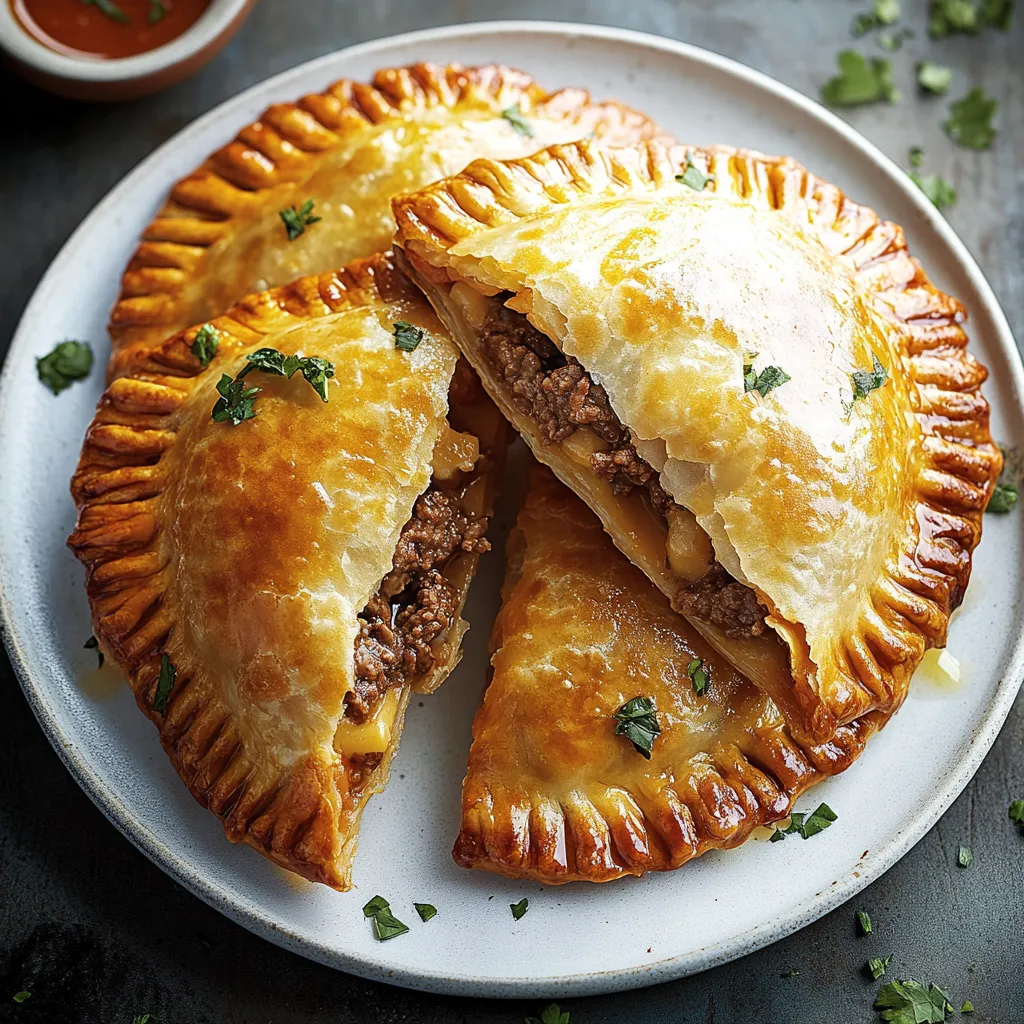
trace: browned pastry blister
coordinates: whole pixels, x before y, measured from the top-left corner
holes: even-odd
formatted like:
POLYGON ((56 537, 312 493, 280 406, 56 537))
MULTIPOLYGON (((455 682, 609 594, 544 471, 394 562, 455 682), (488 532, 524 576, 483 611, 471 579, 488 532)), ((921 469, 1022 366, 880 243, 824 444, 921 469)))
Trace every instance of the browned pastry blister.
POLYGON ((172 188, 169 199, 145 232, 123 275, 121 294, 111 314, 111 378, 129 369, 135 358, 177 331, 227 309, 243 295, 336 267, 388 248, 394 228, 388 204, 393 193, 418 187, 462 168, 476 156, 517 157, 549 145, 593 135, 620 144, 651 135, 656 129, 646 118, 616 103, 596 103, 580 88, 548 93, 524 73, 501 65, 474 66, 422 64, 379 70, 368 85, 346 79, 294 103, 276 104, 172 188), (311 215, 321 218, 290 241, 279 211, 301 207, 313 199, 311 215))
POLYGON ((341 889, 349 887, 361 809, 385 783, 411 692, 437 686, 459 659, 463 602, 479 556, 506 443, 506 426, 467 368, 457 370, 458 351, 422 297, 383 255, 249 297, 205 327, 188 329, 147 352, 130 375, 114 380, 100 401, 71 484, 79 519, 68 544, 84 565, 95 633, 102 649, 125 672, 140 708, 159 729, 162 744, 194 797, 221 819, 229 840, 246 843, 291 871, 341 889), (335 372, 326 382, 326 403, 297 371, 291 378, 250 371, 244 383, 257 388, 252 417, 235 424, 213 419, 221 376, 235 377, 259 348, 329 360, 335 372), (412 352, 396 346, 397 322, 421 336, 412 352), (204 366, 197 337, 220 339, 214 357, 204 366))
POLYGON ((989 407, 980 389, 987 373, 967 349, 964 306, 935 287, 908 250, 903 231, 789 159, 722 147, 703 149, 658 139, 617 150, 578 142, 510 161, 480 160, 450 178, 394 200, 397 240, 407 264, 496 401, 536 454, 598 513, 614 540, 721 654, 766 692, 805 739, 819 744, 873 709, 889 714, 899 706, 926 648, 944 645, 950 613, 960 604, 1001 458, 989 432, 989 407))
POLYGON ((492 635, 493 674, 476 717, 463 797, 462 825, 453 853, 458 864, 549 883, 601 881, 675 868, 708 850, 736 847, 757 827, 786 817, 797 795, 813 784, 848 767, 886 717, 876 711, 838 729, 829 743, 806 748, 795 742, 780 712, 762 691, 735 671, 669 604, 665 597, 613 546, 594 514, 546 469, 536 468, 510 544, 503 604, 492 635), (654 700, 659 728, 648 761, 615 728, 614 712, 638 695, 654 700), (687 671, 696 659, 711 681, 700 695, 687 671))

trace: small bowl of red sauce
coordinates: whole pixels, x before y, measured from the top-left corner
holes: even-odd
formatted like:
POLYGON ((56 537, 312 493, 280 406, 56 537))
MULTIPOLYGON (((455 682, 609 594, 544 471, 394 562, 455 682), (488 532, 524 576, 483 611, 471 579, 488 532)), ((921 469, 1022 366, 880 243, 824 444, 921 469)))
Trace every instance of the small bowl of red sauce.
POLYGON ((239 29, 256 0, 0 0, 0 53, 28 80, 52 92, 78 99, 101 100, 127 99, 157 91, 182 79, 211 60, 239 29))

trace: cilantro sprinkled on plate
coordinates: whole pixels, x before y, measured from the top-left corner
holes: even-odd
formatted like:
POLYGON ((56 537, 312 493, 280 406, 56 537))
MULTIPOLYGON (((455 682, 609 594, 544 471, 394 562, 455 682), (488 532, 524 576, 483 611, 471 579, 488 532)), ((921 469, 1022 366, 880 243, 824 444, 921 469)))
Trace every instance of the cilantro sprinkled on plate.
POLYGON ((87 378, 92 370, 94 359, 92 349, 88 343, 75 340, 66 340, 59 343, 45 356, 36 359, 37 374, 40 381, 57 396, 74 382, 87 378))
POLYGON ((517 903, 509 905, 513 918, 518 921, 527 913, 529 906, 529 902, 528 898, 523 898, 517 903))

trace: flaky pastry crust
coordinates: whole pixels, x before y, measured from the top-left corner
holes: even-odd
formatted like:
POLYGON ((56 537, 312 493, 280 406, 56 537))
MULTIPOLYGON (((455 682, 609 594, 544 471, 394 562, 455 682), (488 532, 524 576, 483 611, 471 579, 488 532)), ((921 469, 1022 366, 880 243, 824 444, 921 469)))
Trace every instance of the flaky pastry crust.
POLYGON ((473 726, 473 740, 463 792, 463 818, 453 855, 459 865, 545 882, 602 881, 677 867, 708 850, 736 847, 757 827, 787 816, 795 798, 811 785, 848 767, 885 717, 875 712, 839 729, 829 743, 805 749, 794 740, 773 702, 712 649, 637 568, 613 547, 595 515, 546 469, 537 468, 509 546, 509 564, 500 613, 492 634, 493 674, 473 726), (660 728, 648 761, 614 730, 614 712, 637 695, 654 699, 660 728), (703 695, 696 694, 686 670, 694 658, 702 659, 712 681, 703 695))
POLYGON ((926 647, 944 645, 949 615, 962 599, 983 516, 1002 461, 989 433, 989 408, 979 388, 987 373, 967 350, 964 306, 936 288, 909 253, 903 231, 790 160, 722 147, 702 149, 657 140, 614 151, 586 143, 557 146, 518 161, 477 160, 462 173, 393 202, 401 245, 425 290, 498 402, 541 459, 592 504, 622 549, 671 597, 678 585, 663 556, 647 559, 616 521, 612 493, 576 467, 562 445, 544 443, 532 421, 517 410, 481 355, 480 341, 459 317, 452 284, 503 297, 604 386, 612 407, 675 499, 695 514, 728 571, 754 589, 783 645, 770 640, 731 641, 695 618, 704 635, 768 693, 796 727, 818 743, 874 708, 889 713, 899 706, 926 647), (790 379, 764 395, 744 390, 744 364, 781 366, 790 379), (854 396, 854 372, 870 373, 874 357, 886 368, 883 386, 854 396), (701 192, 676 179, 688 163, 714 177, 701 192))
MULTIPOLYGON (((348 888, 360 814, 369 796, 383 788, 413 685, 432 689, 459 658, 460 620, 436 644, 437 663, 430 675, 401 682, 385 699, 394 720, 377 764, 359 760, 339 729, 353 681, 358 616, 391 568, 398 535, 431 478, 433 449, 449 414, 449 386, 459 353, 423 299, 383 255, 250 297, 211 323, 220 338, 216 354, 205 368, 191 349, 198 330, 190 327, 149 352, 132 373, 110 384, 89 428, 71 489, 80 513, 69 545, 84 565, 95 633, 103 649, 126 674, 140 708, 158 727, 162 744, 194 797, 220 817, 229 840, 243 841, 285 868, 340 889, 348 888), (245 381, 260 388, 253 417, 237 425, 212 420, 218 379, 239 373, 247 353, 263 347, 329 359, 335 367, 326 405, 303 380, 253 372, 245 381), (392 332, 395 321, 407 321, 425 332, 414 352, 399 350, 392 332), (177 672, 163 708, 158 693, 161 666, 169 662, 177 672)), ((478 555, 457 554, 450 579, 461 607, 478 555)), ((501 454, 496 450, 485 473, 488 507, 501 454)))
POLYGON ((593 135, 622 144, 653 134, 654 126, 640 115, 615 103, 592 103, 585 91, 571 88, 549 94, 522 72, 498 64, 470 68, 423 63, 378 71, 370 84, 344 80, 294 103, 276 104, 174 187, 167 202, 146 231, 123 276, 121 294, 111 314, 111 378, 128 369, 135 358, 176 331, 221 312, 249 292, 270 287, 388 249, 393 228, 389 205, 390 196, 455 172, 477 157, 511 158, 551 144, 593 135), (313 214, 322 219, 290 242, 278 211, 301 205, 314 199, 313 214), (521 131, 501 112, 512 108, 522 112, 521 131))

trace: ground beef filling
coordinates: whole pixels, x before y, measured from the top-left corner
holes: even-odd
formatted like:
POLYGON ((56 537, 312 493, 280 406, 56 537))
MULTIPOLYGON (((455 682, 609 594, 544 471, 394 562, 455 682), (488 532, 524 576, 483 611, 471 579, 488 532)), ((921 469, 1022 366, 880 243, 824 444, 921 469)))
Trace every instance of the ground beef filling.
POLYGON ((460 507, 456 496, 431 486, 415 503, 412 516, 400 534, 391 570, 360 615, 360 631, 355 644, 355 688, 346 697, 345 717, 357 722, 366 721, 388 688, 432 669, 435 659, 431 644, 450 628, 457 614, 458 594, 442 574, 445 565, 459 553, 479 553, 490 549, 484 536, 487 520, 468 516, 460 507))
MULTIPOLYGON (((502 305, 494 308, 482 327, 483 351, 490 365, 507 388, 516 408, 535 422, 549 443, 567 439, 581 426, 588 426, 613 447, 590 457, 594 471, 609 482, 614 494, 626 495, 639 488, 645 492, 653 508, 665 515, 676 504, 660 483, 658 473, 637 452, 627 431, 611 408, 603 387, 594 383, 580 364, 572 357, 567 357, 545 336, 534 328, 525 316, 502 305)), ((759 637, 766 632, 765 613, 752 590, 731 577, 717 561, 699 580, 680 589, 673 604, 682 614, 716 624, 733 638, 759 637)))

